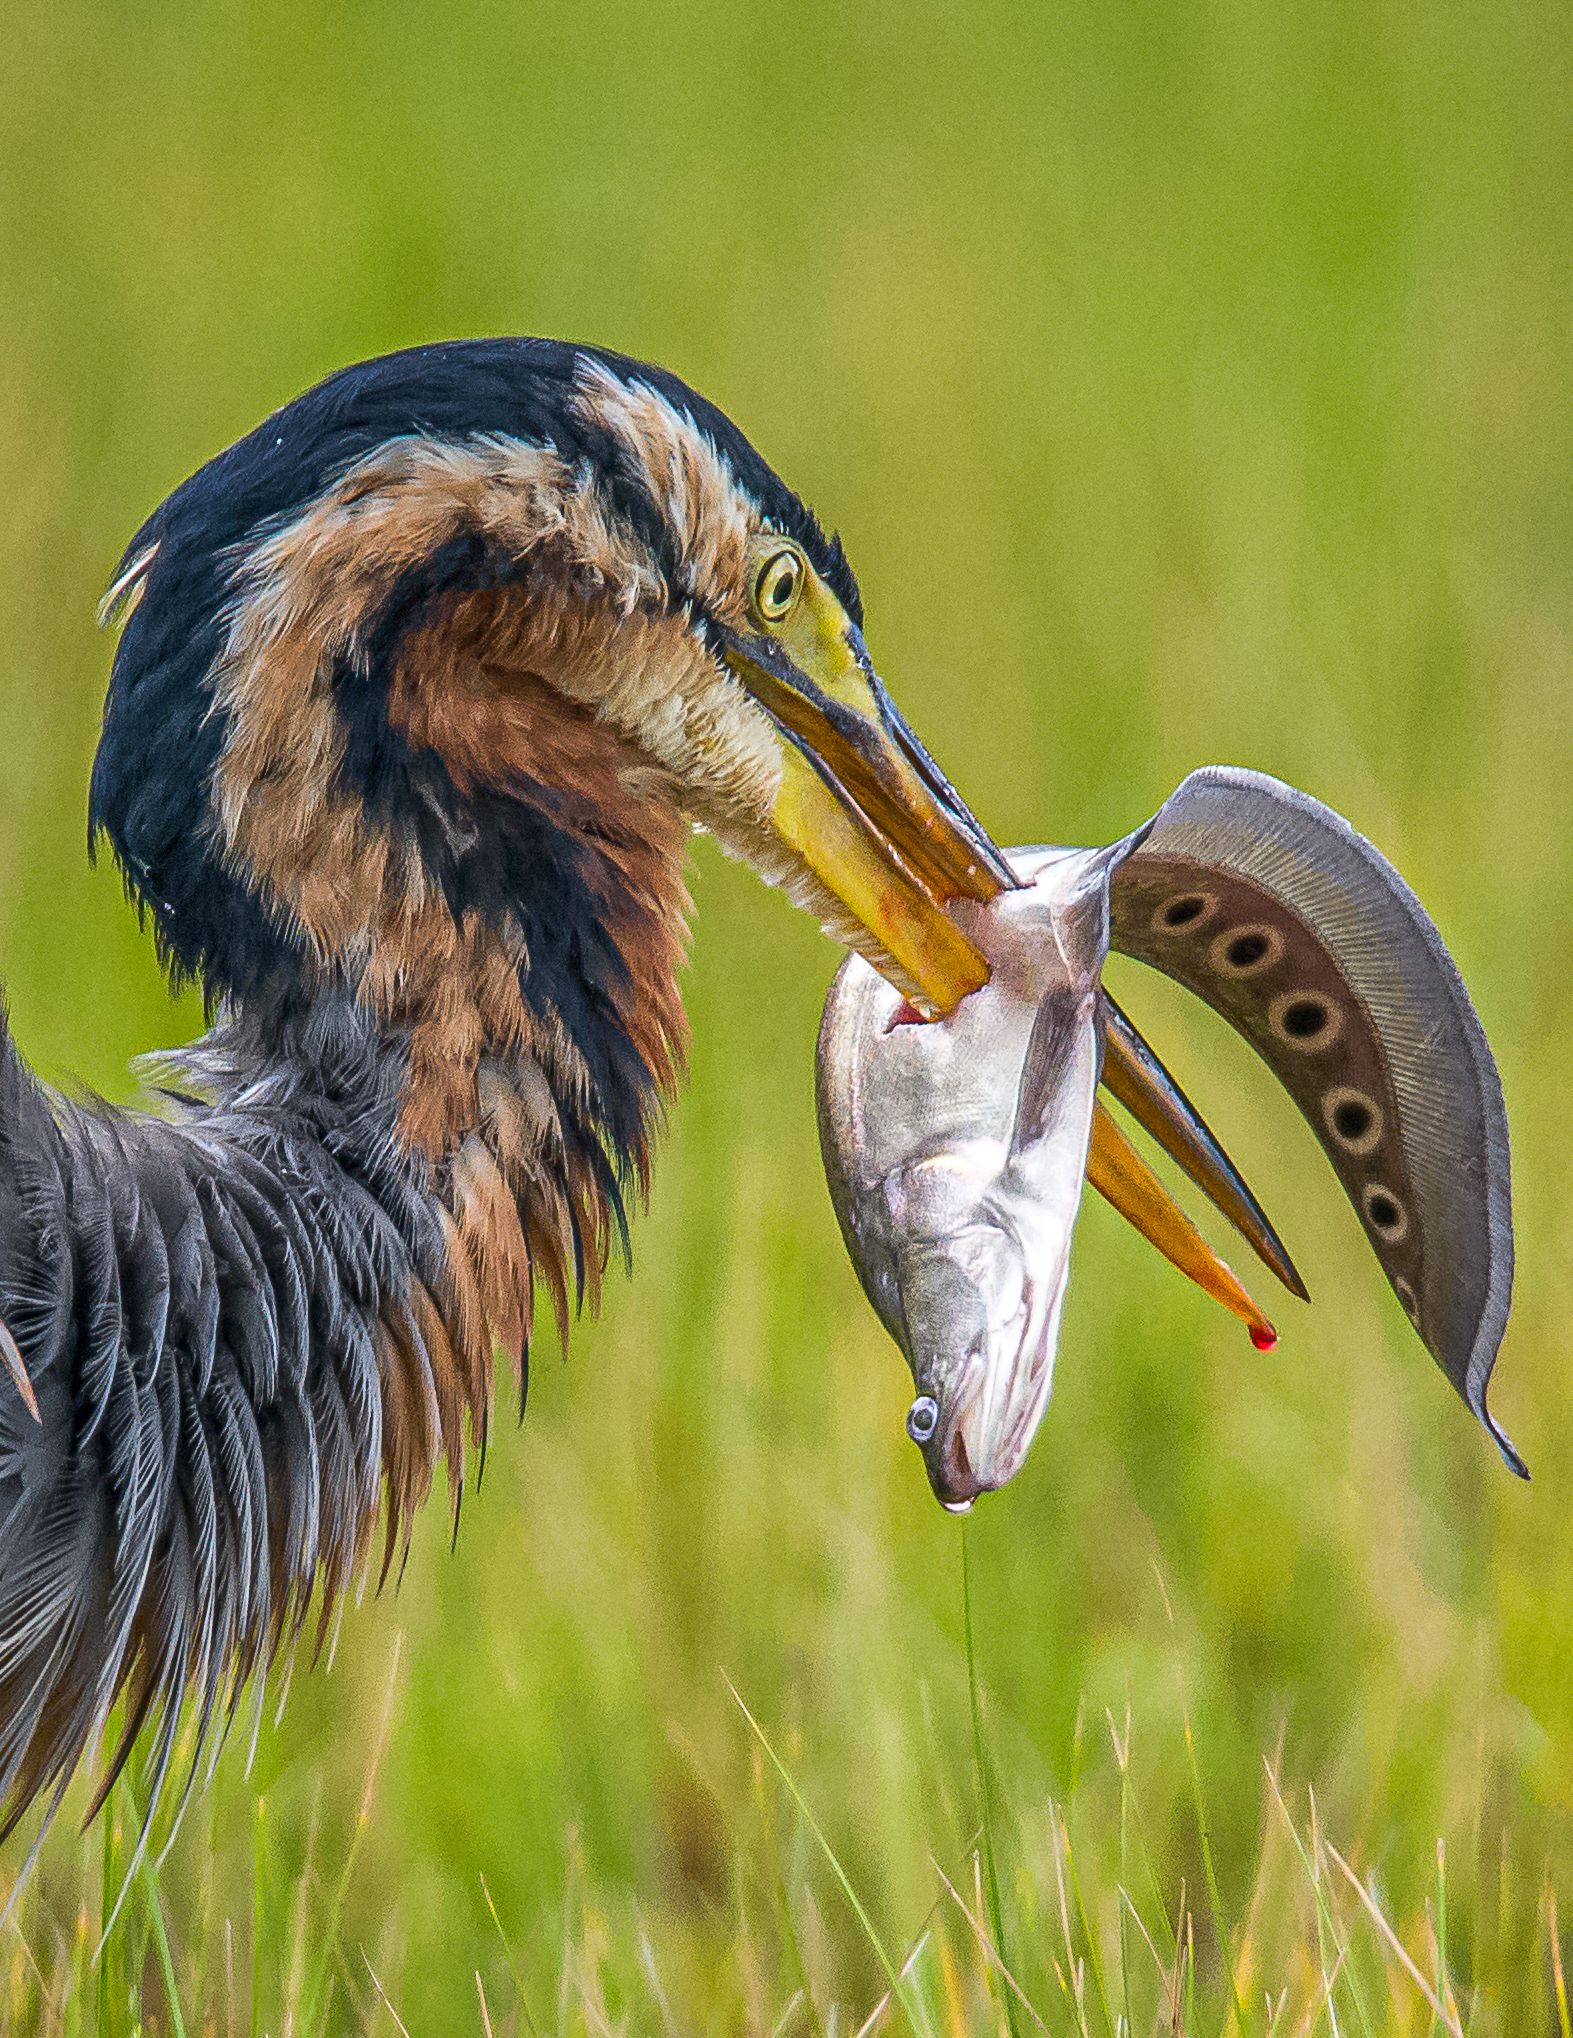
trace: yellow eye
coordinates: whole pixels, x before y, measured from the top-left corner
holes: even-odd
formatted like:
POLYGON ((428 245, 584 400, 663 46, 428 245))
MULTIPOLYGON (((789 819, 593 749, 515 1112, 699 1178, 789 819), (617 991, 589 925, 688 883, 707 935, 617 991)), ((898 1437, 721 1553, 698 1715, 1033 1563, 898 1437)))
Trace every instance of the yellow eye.
POLYGON ((783 620, 796 603, 803 585, 804 569, 800 556, 792 550, 783 549, 769 557, 758 572, 754 587, 754 603, 760 618, 769 624, 783 620))

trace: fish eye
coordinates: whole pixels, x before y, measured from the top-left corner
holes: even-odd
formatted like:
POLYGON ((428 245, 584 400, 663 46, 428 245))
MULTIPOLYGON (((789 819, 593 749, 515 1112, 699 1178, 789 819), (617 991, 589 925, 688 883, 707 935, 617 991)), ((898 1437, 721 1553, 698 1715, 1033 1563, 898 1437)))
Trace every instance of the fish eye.
POLYGON ((939 1421, 939 1405, 932 1396, 920 1395, 911 1403, 906 1418, 906 1427, 909 1435, 915 1443, 922 1445, 929 1441, 936 1432, 939 1421))
POLYGON ((804 577, 803 563, 799 555, 791 549, 783 549, 772 554, 761 567, 755 580, 753 594, 754 605, 761 619, 771 624, 781 622, 794 607, 802 589, 804 577))

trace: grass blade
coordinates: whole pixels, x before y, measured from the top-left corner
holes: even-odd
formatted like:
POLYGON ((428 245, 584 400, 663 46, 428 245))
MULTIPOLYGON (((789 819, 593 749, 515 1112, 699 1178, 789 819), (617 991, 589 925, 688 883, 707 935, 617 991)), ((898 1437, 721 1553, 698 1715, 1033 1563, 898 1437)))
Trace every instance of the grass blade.
POLYGON ((1554 1887, 1547 1885, 1547 1922, 1550 1941, 1554 1986, 1559 2026, 1559 2038, 1573 2038, 1573 2024, 1570 2020, 1568 1996, 1561 1952, 1557 1901, 1554 1887))
POLYGON ((915 2028, 932 2038, 932 2030, 921 1998, 909 1985, 901 1969, 894 1963, 873 1921, 797 1783, 730 1678, 723 1672, 723 1680, 745 1719, 792 1798, 800 1814, 827 1861, 886 1976, 892 1995, 901 2002, 915 2028))
POLYGON ((140 1863, 140 1871, 169 2012, 174 2038, 187 2038, 185 2023, 181 2011, 172 1955, 159 1891, 157 1871, 150 1849, 144 1849, 140 1863))
MULTIPOLYGON (((973 1623, 970 1553, 970 1522, 963 1522, 961 1540, 963 1621, 976 1784, 978 1794, 987 1885, 990 1926, 1002 1969, 1009 1969, 1009 1955, 1005 1936, 994 1833, 992 1791, 984 1749, 973 1623)), ((1015 1999, 1008 1990, 1001 1996, 1010 2038, 1021 2038, 1015 1999)))
POLYGON ((1429 2003, 1437 2021, 1453 2038, 1463 2038, 1460 2022, 1446 2008, 1417 1964, 1399 1939, 1373 1896, 1336 1847, 1330 1841, 1326 1843, 1328 1854, 1346 1877, 1393 1954, 1429 2003))

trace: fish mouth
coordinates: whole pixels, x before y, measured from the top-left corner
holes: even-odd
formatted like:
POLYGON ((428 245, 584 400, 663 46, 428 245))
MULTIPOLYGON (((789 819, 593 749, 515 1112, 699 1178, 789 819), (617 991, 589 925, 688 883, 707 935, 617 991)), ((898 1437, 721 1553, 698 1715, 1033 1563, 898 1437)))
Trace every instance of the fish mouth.
POLYGON ((1000 1489, 1016 1476, 1048 1408, 1067 1267, 1062 1265, 1051 1287, 1026 1314, 1015 1353, 1008 1360, 1003 1352, 978 1349, 971 1353, 962 1380, 924 1457, 934 1495, 949 1512, 966 1513, 980 1494, 1000 1489))

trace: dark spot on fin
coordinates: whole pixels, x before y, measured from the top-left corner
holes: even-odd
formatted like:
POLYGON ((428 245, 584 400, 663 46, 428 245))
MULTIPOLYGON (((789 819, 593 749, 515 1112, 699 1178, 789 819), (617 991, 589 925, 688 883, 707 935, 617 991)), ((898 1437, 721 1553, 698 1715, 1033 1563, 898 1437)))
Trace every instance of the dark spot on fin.
POLYGON ((1207 901, 1201 894, 1189 894, 1171 901, 1162 911, 1162 925, 1172 929, 1179 929, 1192 924, 1203 916, 1207 907, 1207 901))
POLYGON ((1297 1040, 1313 1039, 1325 1030, 1329 1022, 1329 1010, 1320 998, 1307 997, 1294 1000, 1286 1009, 1283 1020, 1284 1031, 1297 1040))

